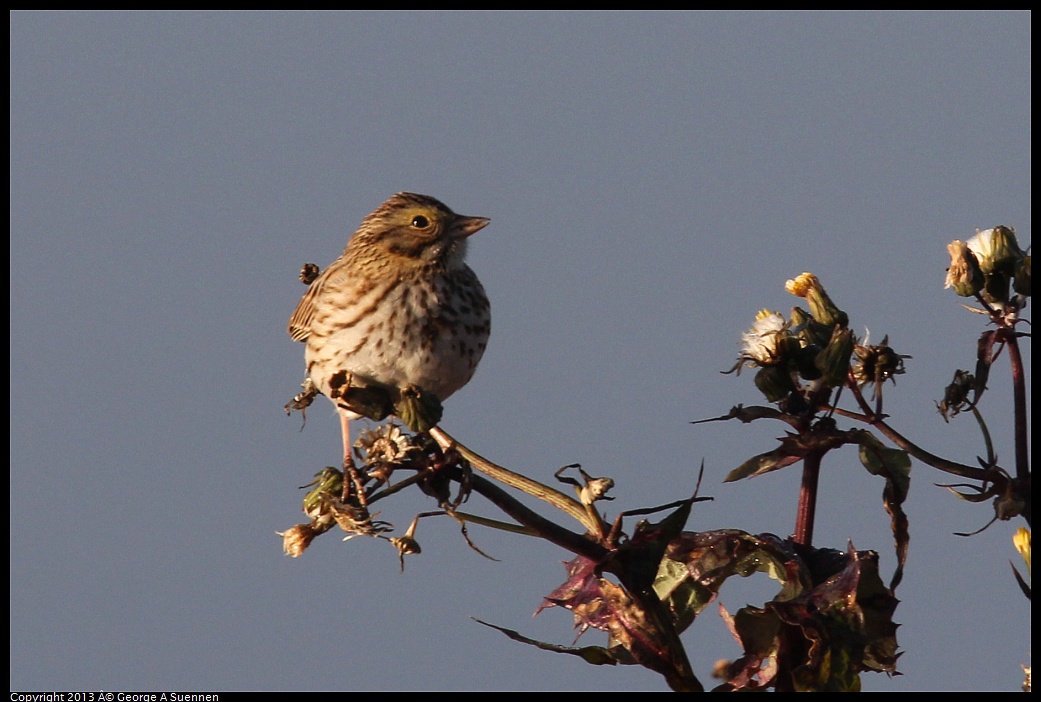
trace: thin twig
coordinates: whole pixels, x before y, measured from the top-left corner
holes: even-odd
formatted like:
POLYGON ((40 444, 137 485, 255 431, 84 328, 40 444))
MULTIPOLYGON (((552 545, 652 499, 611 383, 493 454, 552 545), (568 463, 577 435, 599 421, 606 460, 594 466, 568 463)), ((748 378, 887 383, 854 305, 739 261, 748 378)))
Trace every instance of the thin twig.
POLYGON ((903 436, 889 425, 879 416, 874 414, 870 406, 860 392, 855 382, 851 380, 848 385, 854 397, 864 413, 863 418, 843 413, 843 415, 859 419, 876 428, 896 445, 918 460, 939 470, 965 478, 978 481, 993 480, 995 476, 991 473, 980 468, 951 461, 935 455, 921 448, 903 436))
POLYGON ((445 451, 453 448, 469 462, 474 469, 496 480, 554 506, 577 520, 591 533, 601 535, 606 533, 606 526, 595 513, 591 515, 580 502, 561 492, 536 481, 497 465, 477 454, 455 440, 439 427, 434 427, 428 432, 445 451))

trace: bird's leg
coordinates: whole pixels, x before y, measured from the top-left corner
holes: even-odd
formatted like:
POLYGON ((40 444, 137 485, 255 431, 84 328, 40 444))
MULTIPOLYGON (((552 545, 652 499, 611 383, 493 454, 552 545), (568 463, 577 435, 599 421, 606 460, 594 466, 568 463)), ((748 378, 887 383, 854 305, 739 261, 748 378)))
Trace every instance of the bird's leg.
POLYGON ((354 466, 350 436, 350 420, 345 413, 340 412, 341 429, 343 445, 343 464, 345 468, 349 465, 354 466))
POLYGON ((350 435, 350 418, 341 410, 340 415, 343 444, 343 465, 344 475, 342 500, 346 503, 350 496, 352 484, 361 507, 367 508, 367 499, 362 481, 362 477, 353 459, 350 435))
MULTIPOLYGON (((352 455, 352 447, 350 437, 350 422, 353 417, 358 416, 337 402, 341 423, 341 429, 343 444, 343 463, 344 477, 342 495, 342 500, 345 504, 349 503, 352 484, 358 498, 358 504, 367 511, 367 500, 361 476, 357 468, 352 455)), ((352 374, 342 369, 329 379, 330 389, 329 397, 335 401, 345 397, 351 386, 352 374)))

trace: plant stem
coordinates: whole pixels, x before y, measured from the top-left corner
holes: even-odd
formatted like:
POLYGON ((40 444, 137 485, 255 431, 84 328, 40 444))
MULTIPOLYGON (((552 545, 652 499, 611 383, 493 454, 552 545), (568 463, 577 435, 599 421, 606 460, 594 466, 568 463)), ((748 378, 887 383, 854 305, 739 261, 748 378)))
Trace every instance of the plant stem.
POLYGON ((1026 384, 1025 371, 1016 333, 1013 329, 1007 336, 1007 346, 1009 353, 1013 385, 1014 413, 1014 434, 1017 489, 1024 499, 1022 514, 1028 525, 1032 525, 1032 514, 1031 503, 1032 499, 1031 478, 1028 451, 1028 423, 1026 405, 1026 384))
POLYGON ((591 533, 601 538, 606 532, 606 526, 595 514, 591 515, 584 505, 573 498, 550 487, 493 463, 459 443, 439 427, 432 427, 429 433, 445 451, 453 447, 478 471, 496 480, 546 502, 576 519, 591 533))
POLYGON ((863 396, 855 382, 851 381, 847 385, 863 413, 862 417, 849 412, 836 410, 837 414, 862 421, 876 428, 898 447, 923 463, 942 471, 968 479, 982 481, 988 480, 997 481, 1000 477, 991 475, 984 469, 951 461, 926 451, 909 440, 887 424, 882 417, 876 414, 863 396))
POLYGON ((1013 386, 1014 413, 1015 451, 1016 475, 1021 481, 1029 476, 1026 406, 1025 372, 1016 334, 1012 332, 1007 335, 1007 347, 1009 352, 1013 386))
POLYGON ((811 546, 813 534, 820 468, 823 453, 819 451, 811 451, 804 458, 804 463, 794 536, 795 543, 806 546, 811 546))
POLYGON ((525 506, 491 481, 475 474, 470 478, 473 491, 483 496, 519 523, 532 531, 538 536, 571 552, 598 562, 607 557, 608 550, 589 537, 572 532, 545 518, 525 506))

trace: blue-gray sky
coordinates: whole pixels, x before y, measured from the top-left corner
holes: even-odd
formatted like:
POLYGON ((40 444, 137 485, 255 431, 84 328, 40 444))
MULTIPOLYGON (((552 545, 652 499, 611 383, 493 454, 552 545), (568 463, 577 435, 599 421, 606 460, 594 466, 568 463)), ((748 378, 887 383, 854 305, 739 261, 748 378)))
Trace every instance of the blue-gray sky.
MULTIPOLYGON (((320 689, 425 690, 664 689, 660 677, 638 668, 607 669, 523 646, 471 621, 472 616, 566 645, 574 636, 563 610, 530 614, 564 578, 565 551, 530 539, 473 528, 472 536, 498 563, 471 552, 450 520, 427 520, 403 575, 387 543, 326 534, 299 560, 283 556, 276 532, 302 520, 299 485, 338 456, 338 425, 328 402, 314 405, 305 429, 281 411, 302 376, 303 347, 287 338, 285 324, 301 293, 299 264, 332 262, 364 215, 397 190, 424 192, 493 223, 473 238, 469 258, 493 301, 492 339, 475 379, 447 402, 443 427, 486 456, 537 478, 573 461, 616 481, 614 511, 658 504, 689 494, 703 460, 710 503, 698 504, 688 528, 792 532, 799 468, 729 485, 721 479, 745 458, 772 448, 782 426, 688 423, 760 400, 750 375, 724 376, 757 310, 791 308, 783 283, 802 271, 815 271, 856 328, 914 357, 886 400, 894 423, 930 450, 971 464, 985 449, 968 416, 947 426, 933 408, 955 368, 971 368, 980 324, 943 285, 947 242, 998 224, 1013 225, 1026 245, 1031 239, 1031 16, 1027 13, 13 13, 11 18, 11 689, 320 689)), ((991 508, 962 504, 934 485, 946 476, 916 463, 907 508, 913 538, 898 610, 901 678, 865 675, 866 690, 1013 690, 1030 658, 1029 607, 1010 576, 1012 524, 1000 524, 969 540, 952 535, 986 523, 991 508)), ((816 543, 878 550, 887 578, 894 558, 881 487, 847 450, 825 462, 816 543)), ((738 654, 712 607, 685 636, 696 670, 705 681, 714 660, 738 654)), ((984 404, 1002 459, 1011 460, 1007 366, 999 366, 984 404)), ((404 528, 415 512, 435 507, 417 494, 386 504, 382 517, 404 528)), ((722 592, 730 611, 773 592, 769 583, 740 582, 722 592)))

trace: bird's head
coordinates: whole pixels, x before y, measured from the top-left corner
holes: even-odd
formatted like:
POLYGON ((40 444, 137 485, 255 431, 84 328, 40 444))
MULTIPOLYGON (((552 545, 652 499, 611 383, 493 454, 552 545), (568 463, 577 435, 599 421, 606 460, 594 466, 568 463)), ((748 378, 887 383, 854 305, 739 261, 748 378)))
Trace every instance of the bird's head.
POLYGON ((458 215, 437 199, 423 195, 403 192, 394 195, 367 217, 347 247, 372 247, 406 265, 437 265, 449 270, 463 266, 467 237, 485 227, 491 221, 487 218, 458 215))

